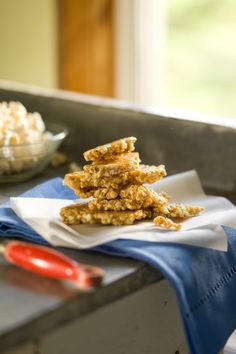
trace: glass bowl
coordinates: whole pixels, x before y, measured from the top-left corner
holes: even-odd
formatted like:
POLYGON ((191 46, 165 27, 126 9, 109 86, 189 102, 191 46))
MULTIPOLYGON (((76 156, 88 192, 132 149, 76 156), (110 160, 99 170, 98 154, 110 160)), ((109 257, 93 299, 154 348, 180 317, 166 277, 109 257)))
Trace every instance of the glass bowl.
POLYGON ((46 124, 46 131, 50 133, 47 137, 48 138, 36 143, 4 146, 0 146, 0 183, 5 183, 25 181, 42 171, 48 164, 51 160, 54 153, 58 148, 68 134, 68 129, 64 126, 60 124, 52 124, 46 124))

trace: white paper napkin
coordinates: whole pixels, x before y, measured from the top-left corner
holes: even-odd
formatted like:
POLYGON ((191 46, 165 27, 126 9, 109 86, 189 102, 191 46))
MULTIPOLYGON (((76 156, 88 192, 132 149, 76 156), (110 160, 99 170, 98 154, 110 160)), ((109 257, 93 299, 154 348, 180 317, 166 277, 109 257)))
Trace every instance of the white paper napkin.
MULTIPOLYGON (((203 190, 198 176, 195 171, 189 171, 168 177, 148 187, 150 187, 159 192, 164 191, 172 197, 171 201, 200 206, 204 207, 205 211, 199 216, 188 219, 182 222, 183 227, 181 231, 176 231, 160 230, 150 221, 137 222, 135 225, 121 226, 85 225, 67 226, 60 221, 59 212, 61 208, 74 202, 75 201, 69 200, 38 198, 11 198, 11 206, 15 213, 38 233, 53 245, 58 246, 70 247, 84 249, 93 247, 117 239, 124 239, 143 240, 151 242, 163 242, 178 243, 215 249, 225 251, 227 250, 227 238, 221 225, 236 227, 236 208, 231 202, 224 198, 220 197, 207 196, 203 190)), ((78 201, 85 202, 84 198, 78 201)))

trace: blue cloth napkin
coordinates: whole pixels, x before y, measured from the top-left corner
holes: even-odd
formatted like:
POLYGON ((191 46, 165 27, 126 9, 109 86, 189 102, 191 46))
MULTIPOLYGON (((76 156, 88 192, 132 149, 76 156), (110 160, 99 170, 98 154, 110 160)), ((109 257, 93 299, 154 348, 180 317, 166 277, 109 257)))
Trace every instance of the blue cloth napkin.
MULTIPOLYGON (((7 237, 22 238, 27 241, 39 243, 44 244, 48 244, 48 242, 40 236, 18 217, 13 211, 10 207, 9 201, 0 206, 0 237, 7 237)), ((23 197, 28 198, 32 197, 37 198, 74 199, 78 198, 72 190, 62 184, 62 179, 58 177, 47 181, 27 191, 20 196, 23 197)))
MULTIPOLYGON (((227 253, 208 249, 177 244, 154 243, 130 240, 117 240, 95 248, 93 250, 115 256, 128 257, 143 261, 158 269, 172 285, 175 290, 191 354, 216 354, 224 345, 230 335, 236 327, 236 230, 225 227, 228 238, 229 247, 227 253)), ((29 241, 46 244, 46 241, 37 234, 13 213, 7 202, 0 207, 0 236, 9 237, 17 236, 29 241)), ((63 185, 61 178, 55 178, 36 187, 21 195, 25 197, 40 197, 70 199, 76 199, 75 193, 63 185)))

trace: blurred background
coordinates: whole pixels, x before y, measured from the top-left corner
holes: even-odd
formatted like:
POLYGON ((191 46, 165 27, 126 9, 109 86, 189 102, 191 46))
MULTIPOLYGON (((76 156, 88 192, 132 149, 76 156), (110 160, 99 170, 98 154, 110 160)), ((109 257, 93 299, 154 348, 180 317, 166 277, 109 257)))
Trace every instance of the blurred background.
POLYGON ((235 15, 236 11, 236 0, 228 0, 84 0, 0 0, 1 19, 0 24, 0 80, 10 80, 50 88, 60 88, 73 91, 117 98, 150 106, 158 106, 182 110, 188 110, 232 117, 236 116, 236 43, 235 39, 236 29, 235 15))

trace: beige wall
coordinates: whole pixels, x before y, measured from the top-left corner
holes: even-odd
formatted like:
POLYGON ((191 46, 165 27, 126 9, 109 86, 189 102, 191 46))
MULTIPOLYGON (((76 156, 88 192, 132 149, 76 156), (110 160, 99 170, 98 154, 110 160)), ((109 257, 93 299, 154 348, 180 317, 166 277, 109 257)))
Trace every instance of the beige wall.
POLYGON ((0 12, 1 16, 0 25, 0 79, 15 81, 32 84, 45 87, 57 87, 57 34, 56 25, 57 27, 56 6, 57 0, 0 0, 0 12))

